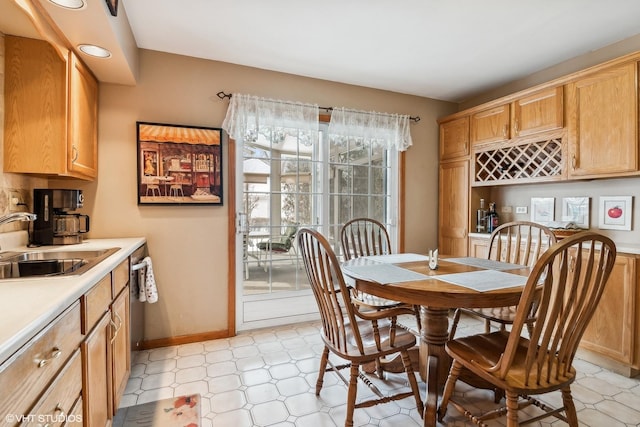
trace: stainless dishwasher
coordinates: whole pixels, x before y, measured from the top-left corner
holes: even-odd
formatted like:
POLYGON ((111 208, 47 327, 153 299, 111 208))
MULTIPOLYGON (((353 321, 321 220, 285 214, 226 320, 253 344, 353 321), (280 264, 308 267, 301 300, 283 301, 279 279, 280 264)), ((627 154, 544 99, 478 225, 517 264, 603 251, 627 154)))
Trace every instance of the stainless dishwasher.
POLYGON ((144 315, 145 304, 139 300, 139 288, 143 285, 146 269, 146 264, 142 261, 148 254, 146 243, 132 253, 130 260, 131 264, 130 273, 130 329, 131 351, 136 351, 141 350, 141 346, 144 339, 144 333, 145 313, 144 315))

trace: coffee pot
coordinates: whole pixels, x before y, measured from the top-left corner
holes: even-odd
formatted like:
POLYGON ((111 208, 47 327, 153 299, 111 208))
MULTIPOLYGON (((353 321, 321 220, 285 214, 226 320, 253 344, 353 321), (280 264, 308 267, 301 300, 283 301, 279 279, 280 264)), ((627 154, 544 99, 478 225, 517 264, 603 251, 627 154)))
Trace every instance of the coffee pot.
POLYGON ((71 212, 83 206, 84 197, 81 190, 57 189, 34 189, 34 210, 37 216, 33 228, 33 236, 32 243, 39 245, 61 245, 82 243, 83 234, 89 232, 90 224, 88 215, 71 212))

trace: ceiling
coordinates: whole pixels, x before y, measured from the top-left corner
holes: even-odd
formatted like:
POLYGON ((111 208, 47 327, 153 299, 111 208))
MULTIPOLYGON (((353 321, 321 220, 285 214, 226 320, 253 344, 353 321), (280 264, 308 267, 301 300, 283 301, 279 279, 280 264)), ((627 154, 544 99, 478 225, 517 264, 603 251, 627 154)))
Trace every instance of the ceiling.
MULTIPOLYGON (((129 74, 116 78, 118 71, 104 70, 110 66, 104 59, 89 64, 101 81, 135 84, 136 65, 130 54, 135 47, 220 61, 321 79, 455 102, 463 102, 471 97, 562 62, 625 39, 640 33, 640 1, 632 0, 349 0, 302 1, 298 0, 188 0, 120 0, 118 17, 110 17, 105 1, 90 0, 87 9, 98 13, 90 18, 81 15, 82 11, 61 13, 46 0, 38 0, 45 6, 72 43, 90 38, 98 44, 114 46, 117 67, 130 67, 129 74)), ((0 0, 0 7, 5 8, 5 3, 16 0, 0 0)))

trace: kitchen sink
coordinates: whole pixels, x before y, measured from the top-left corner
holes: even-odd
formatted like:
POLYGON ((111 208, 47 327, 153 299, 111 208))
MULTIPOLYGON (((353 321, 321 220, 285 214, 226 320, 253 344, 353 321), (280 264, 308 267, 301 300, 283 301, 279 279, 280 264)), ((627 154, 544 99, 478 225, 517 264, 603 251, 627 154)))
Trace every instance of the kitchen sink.
POLYGON ((79 275, 85 272, 120 249, 117 247, 105 249, 95 250, 75 250, 71 249, 11 252, 0 253, 0 279, 11 279, 37 276, 42 277, 54 277, 79 275))

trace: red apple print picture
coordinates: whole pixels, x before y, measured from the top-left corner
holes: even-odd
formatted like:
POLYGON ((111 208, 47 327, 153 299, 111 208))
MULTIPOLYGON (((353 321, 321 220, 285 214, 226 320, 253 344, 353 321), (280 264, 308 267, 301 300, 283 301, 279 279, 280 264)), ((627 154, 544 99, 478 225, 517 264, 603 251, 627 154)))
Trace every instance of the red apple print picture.
POLYGON ((632 197, 628 196, 617 196, 619 197, 601 196, 600 213, 600 221, 599 228, 623 230, 631 230, 632 208, 632 197))

